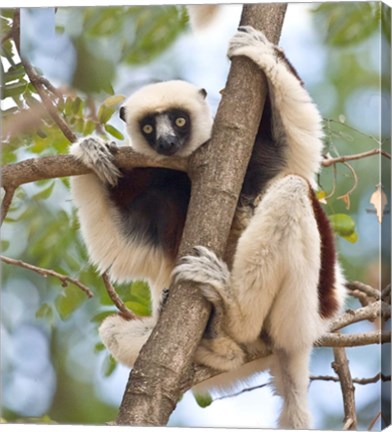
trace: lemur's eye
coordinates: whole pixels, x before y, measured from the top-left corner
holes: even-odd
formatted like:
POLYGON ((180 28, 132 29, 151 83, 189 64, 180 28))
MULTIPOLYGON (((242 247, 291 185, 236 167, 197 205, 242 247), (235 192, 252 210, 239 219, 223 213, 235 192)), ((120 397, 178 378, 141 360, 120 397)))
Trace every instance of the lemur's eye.
POLYGON ((186 119, 183 117, 179 117, 177 118, 176 118, 175 122, 176 126, 180 127, 184 127, 186 123, 186 119))
POLYGON ((142 131, 146 134, 151 134, 153 131, 153 126, 149 124, 147 124, 142 127, 142 131))

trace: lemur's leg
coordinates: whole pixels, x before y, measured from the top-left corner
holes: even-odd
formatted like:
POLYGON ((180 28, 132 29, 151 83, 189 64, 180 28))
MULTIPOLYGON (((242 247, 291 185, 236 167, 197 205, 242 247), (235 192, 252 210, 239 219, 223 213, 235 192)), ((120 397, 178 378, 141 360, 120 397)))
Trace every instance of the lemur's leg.
POLYGON ((310 178, 319 170, 321 154, 323 133, 322 128, 322 117, 302 83, 295 70, 286 58, 282 50, 268 41, 264 34, 250 27, 251 26, 241 27, 231 40, 228 52, 228 57, 239 56, 246 56, 258 65, 263 71, 267 78, 272 110, 272 132, 275 142, 284 143, 287 154, 287 174, 294 172, 300 172, 310 178))
POLYGON ((238 343, 251 343, 258 339, 262 329, 266 330, 276 346, 289 349, 311 345, 320 334, 318 310, 318 293, 317 289, 320 265, 320 237, 309 194, 310 186, 303 178, 291 175, 276 181, 267 191, 257 208, 254 216, 240 238, 236 250, 231 276, 226 265, 207 249, 202 247, 197 248, 198 256, 189 256, 182 260, 172 273, 176 278, 193 280, 201 283, 200 288, 207 299, 225 311, 225 321, 223 327, 226 333, 238 343))
POLYGON ((149 337, 156 323, 156 319, 151 317, 139 319, 129 320, 124 319, 121 315, 116 314, 110 316, 105 319, 99 328, 99 333, 101 340, 116 360, 127 367, 132 368, 142 347, 149 337))
POLYGON ((287 352, 283 350, 276 350, 274 353, 274 360, 271 364, 271 372, 273 376, 273 383, 277 392, 283 399, 283 404, 279 421, 279 428, 284 429, 309 429, 311 426, 311 420, 308 408, 309 362, 310 354, 310 348, 291 352, 287 352))
POLYGON ((273 364, 277 390, 284 400, 280 423, 284 427, 308 428, 310 419, 307 407, 308 364, 312 343, 325 331, 318 313, 318 283, 320 267, 320 237, 309 194, 310 186, 303 178, 291 175, 276 181, 267 191, 257 208, 254 216, 239 240, 230 276, 225 264, 206 248, 197 248, 198 256, 185 258, 174 270, 175 277, 188 279, 199 282, 203 295, 214 304, 225 311, 224 330, 235 342, 246 345, 259 339, 261 331, 265 330, 271 340, 273 351, 277 359, 273 364))

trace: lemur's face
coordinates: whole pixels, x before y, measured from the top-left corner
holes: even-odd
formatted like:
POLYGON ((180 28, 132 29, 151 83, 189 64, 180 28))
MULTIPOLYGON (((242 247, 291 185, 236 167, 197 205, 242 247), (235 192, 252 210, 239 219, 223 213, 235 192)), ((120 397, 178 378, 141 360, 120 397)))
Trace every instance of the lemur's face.
POLYGON ((189 114, 186 110, 172 108, 172 109, 158 113, 151 113, 142 118, 139 122, 140 130, 145 139, 150 147, 160 155, 169 156, 173 155, 182 148, 189 142, 191 134, 191 119, 189 114))
POLYGON ((152 156, 170 156, 174 155, 181 156, 188 156, 211 137, 212 119, 206 99, 206 91, 184 81, 169 81, 149 85, 144 87, 132 95, 120 110, 120 117, 127 123, 127 130, 130 137, 130 145, 137 151, 152 156))

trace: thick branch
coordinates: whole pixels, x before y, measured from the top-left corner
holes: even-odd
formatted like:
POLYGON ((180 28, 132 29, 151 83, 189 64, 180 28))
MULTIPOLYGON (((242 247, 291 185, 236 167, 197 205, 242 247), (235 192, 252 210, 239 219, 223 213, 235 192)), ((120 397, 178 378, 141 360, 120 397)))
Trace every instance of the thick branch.
MULTIPOLYGON (((192 159, 190 175, 192 182, 192 194, 180 251, 180 255, 190 252, 194 245, 201 244, 209 247, 222 256, 224 251, 242 182, 250 156, 255 136, 259 125, 266 93, 265 79, 255 65, 245 58, 234 58, 231 70, 224 94, 216 116, 211 144, 208 148, 197 152, 192 159)), ((182 284, 171 287, 169 297, 158 322, 149 340, 144 346, 137 360, 126 389, 117 420, 118 424, 149 425, 165 425, 184 388, 192 384, 194 372, 192 365, 192 357, 201 338, 209 315, 209 306, 193 284, 182 284)), ((247 24, 264 31, 271 41, 277 42, 282 24, 286 5, 245 5, 241 24, 247 24)))
MULTIPOLYGON (((59 155, 47 157, 29 159, 16 163, 3 166, 1 172, 1 184, 4 189, 15 188, 23 184, 40 180, 70 176, 87 174, 91 172, 88 168, 71 155, 59 155)), ((187 171, 187 159, 176 157, 156 159, 137 153, 128 146, 120 147, 115 157, 115 163, 121 168, 150 167, 161 167, 174 169, 182 171, 187 171)))

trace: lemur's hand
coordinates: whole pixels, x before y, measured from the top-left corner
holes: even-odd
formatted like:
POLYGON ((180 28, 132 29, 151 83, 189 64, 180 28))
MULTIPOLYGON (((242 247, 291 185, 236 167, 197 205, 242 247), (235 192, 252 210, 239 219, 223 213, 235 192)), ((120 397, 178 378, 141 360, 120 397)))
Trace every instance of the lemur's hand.
POLYGON ((243 55, 247 56, 246 49, 253 47, 259 50, 266 51, 271 50, 272 54, 275 47, 267 38, 263 33, 257 30, 250 26, 240 26, 236 34, 231 38, 228 51, 228 57, 231 58, 235 56, 243 55))
POLYGON ((120 176, 122 175, 120 171, 114 163, 114 155, 117 153, 118 149, 117 145, 113 142, 105 142, 99 138, 95 137, 88 137, 73 144, 70 148, 70 153, 94 171, 99 178, 105 183, 107 183, 112 186, 116 185, 120 176))

